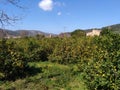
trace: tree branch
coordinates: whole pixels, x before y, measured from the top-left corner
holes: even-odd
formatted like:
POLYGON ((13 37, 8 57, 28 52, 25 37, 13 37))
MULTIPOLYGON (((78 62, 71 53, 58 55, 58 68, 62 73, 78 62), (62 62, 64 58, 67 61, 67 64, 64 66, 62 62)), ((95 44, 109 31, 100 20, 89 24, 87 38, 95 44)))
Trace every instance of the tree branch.
POLYGON ((10 23, 13 23, 18 20, 20 20, 16 17, 11 17, 6 14, 3 10, 0 10, 0 19, 1 27, 5 26, 6 25, 13 25, 10 23))
MULTIPOLYGON (((2 11, 0 8, 0 26, 3 27, 7 25, 12 25, 12 23, 16 23, 14 22, 18 20, 21 19, 15 16, 11 16, 2 9, 2 11)), ((26 9, 20 5, 19 4, 21 0, 5 0, 5 2, 7 2, 13 5, 18 8, 22 9, 26 9)))
POLYGON ((23 8, 24 10, 24 7, 23 7, 18 4, 20 1, 21 0, 7 0, 7 2, 19 8, 23 8))

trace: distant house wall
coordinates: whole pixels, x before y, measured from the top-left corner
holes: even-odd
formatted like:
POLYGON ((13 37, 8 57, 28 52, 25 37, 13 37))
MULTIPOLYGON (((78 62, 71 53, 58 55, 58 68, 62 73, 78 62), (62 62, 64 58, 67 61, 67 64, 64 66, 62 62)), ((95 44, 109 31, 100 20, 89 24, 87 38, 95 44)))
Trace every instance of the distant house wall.
POLYGON ((87 36, 96 36, 94 35, 99 36, 101 31, 102 30, 92 30, 91 32, 87 32, 86 35, 87 36))

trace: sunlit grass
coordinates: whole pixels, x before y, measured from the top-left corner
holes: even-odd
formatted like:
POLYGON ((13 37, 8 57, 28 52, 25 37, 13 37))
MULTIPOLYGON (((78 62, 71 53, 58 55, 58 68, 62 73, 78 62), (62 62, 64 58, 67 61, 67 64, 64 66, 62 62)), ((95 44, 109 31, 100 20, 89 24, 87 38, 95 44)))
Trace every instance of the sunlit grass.
POLYGON ((28 64, 32 67, 36 67, 34 68, 41 69, 42 67, 42 71, 37 73, 34 76, 34 74, 31 76, 25 77, 27 78, 17 80, 13 82, 12 81, 2 82, 1 81, 0 88, 0 89, 5 90, 87 90, 80 75, 73 75, 71 71, 71 67, 70 67, 66 65, 62 65, 54 63, 46 62, 33 62, 28 64))

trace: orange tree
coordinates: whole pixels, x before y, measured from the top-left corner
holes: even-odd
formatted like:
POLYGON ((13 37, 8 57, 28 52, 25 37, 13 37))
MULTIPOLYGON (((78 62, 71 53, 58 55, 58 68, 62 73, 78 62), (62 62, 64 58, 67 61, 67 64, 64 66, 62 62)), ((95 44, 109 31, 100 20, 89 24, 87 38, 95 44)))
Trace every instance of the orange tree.
POLYGON ((88 57, 87 53, 88 54, 90 55, 91 50, 88 50, 91 48, 88 46, 91 42, 90 43, 91 39, 92 38, 87 37, 83 37, 81 38, 62 38, 62 41, 56 45, 54 49, 52 54, 49 56, 49 60, 53 62, 57 62, 61 64, 75 64, 81 61, 84 56, 88 57))
POLYGON ((28 66, 27 65, 27 57, 25 56, 23 56, 25 55, 21 53, 16 51, 14 47, 14 42, 10 43, 6 41, 8 40, 3 39, 1 40, 0 41, 0 79, 3 80, 15 80, 16 78, 20 78, 26 75, 25 71, 28 66))
MULTIPOLYGON (((89 61, 85 64, 84 62, 83 64, 84 67, 81 69, 84 71, 82 71, 84 79, 86 80, 86 84, 87 84, 89 89, 92 90, 119 90, 120 88, 120 35, 116 34, 112 34, 112 33, 106 36, 105 35, 98 37, 93 38, 93 42, 96 46, 98 48, 94 49, 93 50, 93 55, 90 61, 87 60, 90 58, 87 58, 83 61, 89 61)), ((78 66, 81 66, 82 62, 81 64, 78 66)), ((79 67, 80 69, 82 68, 80 67, 79 67)))

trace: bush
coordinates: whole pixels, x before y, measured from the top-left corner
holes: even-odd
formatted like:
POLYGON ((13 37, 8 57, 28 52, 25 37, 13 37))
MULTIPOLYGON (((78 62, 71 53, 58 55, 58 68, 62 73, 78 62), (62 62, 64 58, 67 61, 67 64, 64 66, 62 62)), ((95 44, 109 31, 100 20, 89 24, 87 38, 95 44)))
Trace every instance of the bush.
POLYGON ((78 64, 76 63, 81 62, 82 58, 83 60, 85 56, 86 57, 91 54, 91 51, 88 45, 92 42, 90 42, 91 40, 91 38, 86 38, 86 37, 84 38, 77 38, 79 39, 75 38, 77 39, 69 38, 63 38, 63 40, 58 44, 56 46, 53 52, 49 57, 49 60, 53 62, 57 62, 61 64, 78 64))
POLYGON ((25 76, 25 70, 27 67, 27 57, 26 57, 21 53, 16 51, 14 47, 14 43, 8 43, 7 40, 4 39, 0 41, 0 79, 3 80, 15 80, 16 78, 20 78, 24 76, 25 76))
POLYGON ((32 48, 32 47, 36 46, 30 43, 28 46, 29 47, 28 50, 30 50, 29 57, 30 61, 48 61, 48 56, 53 53, 53 51, 56 45, 59 41, 59 38, 43 38, 43 39, 39 41, 40 40, 36 41, 39 42, 38 46, 34 48, 32 48))
POLYGON ((80 69, 82 68, 83 71, 82 71, 84 79, 86 80, 86 84, 87 84, 89 89, 92 90, 119 90, 120 88, 120 57, 119 59, 120 55, 120 36, 115 34, 111 34, 110 36, 105 36, 92 39, 94 40, 94 44, 96 44, 97 48, 93 50, 93 55, 91 59, 89 58, 85 60, 83 61, 85 62, 87 60, 87 63, 80 63, 79 68, 80 69), (88 59, 89 59, 91 60, 88 61, 88 59))
POLYGON ((30 55, 29 58, 30 61, 48 61, 48 54, 47 50, 46 50, 42 48, 38 48, 34 50, 33 50, 30 55))
POLYGON ((64 38, 61 42, 56 45, 54 49, 52 54, 49 56, 49 60, 52 62, 56 62, 62 64, 67 64, 72 63, 73 59, 72 56, 73 50, 72 52, 73 48, 72 45, 73 47, 72 43, 73 45, 73 40, 71 40, 68 38, 64 38))

